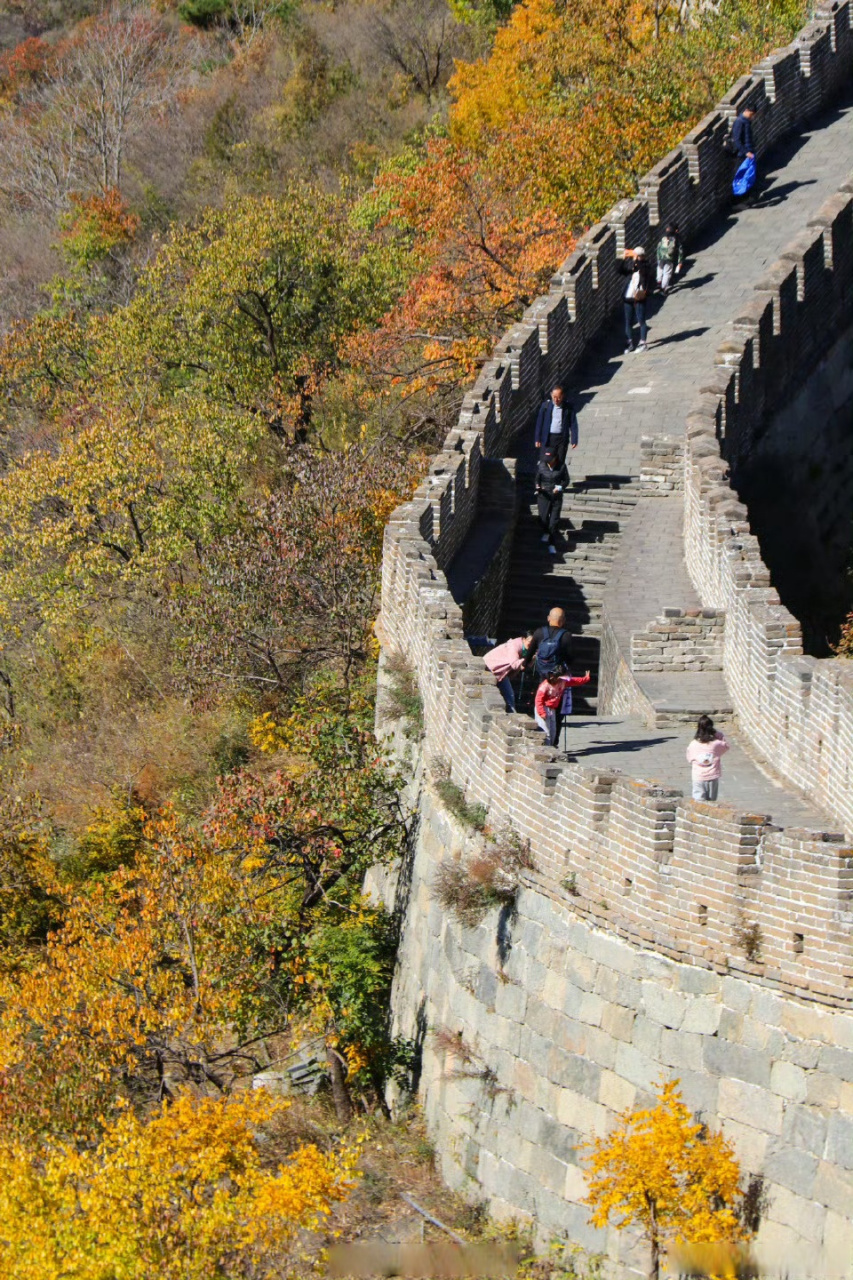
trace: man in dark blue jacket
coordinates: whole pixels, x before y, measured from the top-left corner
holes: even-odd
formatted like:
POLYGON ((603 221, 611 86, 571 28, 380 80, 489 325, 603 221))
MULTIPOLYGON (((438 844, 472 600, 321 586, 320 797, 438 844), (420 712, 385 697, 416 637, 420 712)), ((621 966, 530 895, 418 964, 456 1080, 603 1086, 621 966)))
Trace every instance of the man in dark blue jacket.
POLYGON ((754 159, 754 144, 751 121, 755 113, 752 108, 745 107, 737 116, 732 127, 731 138, 734 151, 740 161, 748 157, 754 159))
MULTIPOLYGON (((755 113, 752 108, 746 107, 741 110, 737 116, 732 127, 731 136, 732 148, 737 158, 737 166, 736 175, 746 160, 755 161, 754 142, 751 122, 755 113)), ((736 187, 734 198, 736 203, 749 206, 753 204, 757 195, 757 183, 753 180, 748 190, 742 193, 736 187)))
POLYGON ((551 392, 550 398, 544 401, 540 407, 537 415, 535 433, 535 445, 537 450, 542 450, 538 458, 543 459, 549 453, 556 457, 560 466, 565 460, 569 445, 574 449, 578 443, 578 426, 577 417, 571 404, 565 400, 562 387, 556 385, 551 392))

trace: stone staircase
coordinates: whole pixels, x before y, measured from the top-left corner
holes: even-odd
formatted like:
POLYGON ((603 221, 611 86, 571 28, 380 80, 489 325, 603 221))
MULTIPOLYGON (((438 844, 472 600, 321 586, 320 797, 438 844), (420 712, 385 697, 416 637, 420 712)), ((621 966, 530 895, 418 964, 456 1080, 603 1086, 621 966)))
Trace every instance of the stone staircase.
POLYGON ((623 529, 639 497, 639 480, 635 477, 590 475, 573 482, 564 500, 556 556, 551 556, 542 540, 536 513, 533 451, 524 449, 517 465, 519 512, 499 629, 500 639, 523 634, 543 623, 551 607, 563 607, 573 639, 573 668, 575 675, 590 669, 593 681, 575 694, 576 710, 591 713, 597 706, 598 674, 603 590, 623 529))

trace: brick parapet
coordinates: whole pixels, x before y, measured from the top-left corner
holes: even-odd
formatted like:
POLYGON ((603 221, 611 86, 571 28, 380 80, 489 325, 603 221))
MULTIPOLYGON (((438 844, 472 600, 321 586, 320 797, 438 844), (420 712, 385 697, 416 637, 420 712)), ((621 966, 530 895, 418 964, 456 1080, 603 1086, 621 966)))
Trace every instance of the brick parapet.
POLYGON ((716 671, 722 668, 725 615, 723 611, 714 609, 682 609, 674 607, 664 609, 663 614, 630 636, 630 669, 637 674, 647 671, 656 672, 716 671))
MULTIPOLYGON (((765 815, 753 818, 722 807, 712 812, 654 785, 558 762, 538 745, 541 736, 506 715, 490 677, 464 641, 463 618, 443 576, 476 520, 480 458, 500 456, 553 379, 571 372, 622 296, 617 261, 625 245, 643 242, 652 250, 660 224, 675 219, 690 238, 728 202, 731 164, 720 146, 736 110, 746 103, 763 108, 755 123, 763 150, 828 104, 850 80, 853 51, 849 0, 827 4, 789 47, 764 60, 641 181, 637 198, 621 202, 584 236, 553 278, 550 294, 536 300, 500 342, 464 402, 459 422, 412 500, 393 514, 386 530, 383 561, 381 631, 384 648, 404 655, 417 673, 424 704, 426 752, 449 761, 454 779, 474 800, 488 805, 492 822, 509 821, 533 846, 540 869, 556 884, 574 875, 577 909, 693 963, 707 964, 707 949, 731 950, 730 920, 736 912, 752 911, 767 941, 762 971, 752 976, 830 1003, 850 1002, 850 902, 837 877, 814 876, 821 941, 794 952, 795 900, 760 892, 787 858, 789 834, 775 832, 765 815), (715 942, 688 925, 690 913, 713 889, 722 904, 715 942), (762 859, 748 875, 733 872, 730 861, 757 823, 762 859), (697 885, 692 854, 702 841, 708 848, 705 878, 697 885)), ((745 511, 729 486, 718 443, 758 379, 786 370, 776 334, 808 336, 803 310, 830 279, 836 300, 853 242, 842 233, 849 204, 824 210, 811 239, 769 278, 734 323, 706 389, 688 419, 684 459, 685 509, 691 573, 707 606, 727 611, 723 662, 743 723, 765 753, 853 828, 853 668, 841 672, 842 663, 803 664, 798 627, 773 592, 745 511), (778 715, 785 706, 788 747, 780 757, 778 715)), ((820 832, 803 837, 804 867, 830 844, 820 832)))
POLYGON ((849 180, 823 206, 756 286, 754 296, 742 306, 716 356, 717 386, 703 390, 688 419, 685 461, 685 560, 701 600, 726 612, 723 668, 740 722, 760 752, 788 779, 836 817, 847 830, 853 827, 853 665, 838 659, 804 659, 800 624, 781 603, 730 478, 750 456, 768 419, 788 400, 796 388, 800 359, 813 363, 827 350, 835 336, 853 323, 853 182, 849 180))

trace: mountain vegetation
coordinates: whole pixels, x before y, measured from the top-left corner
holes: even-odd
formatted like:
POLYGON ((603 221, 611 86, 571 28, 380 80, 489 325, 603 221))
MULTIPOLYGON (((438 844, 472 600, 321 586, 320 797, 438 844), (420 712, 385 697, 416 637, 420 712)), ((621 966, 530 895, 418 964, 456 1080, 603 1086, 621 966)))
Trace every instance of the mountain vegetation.
POLYGON ((675 0, 224 0, 7 0, 0 13, 0 261, 0 1149, 5 1229, 0 1247, 4 1275, 257 1276, 284 1265, 297 1228, 318 1224, 351 1187, 354 1143, 295 1144, 273 1168, 263 1151, 281 1109, 243 1092, 248 1080, 308 1045, 324 1065, 341 1130, 357 1111, 383 1111, 386 1079, 405 1074, 414 1047, 390 1038, 387 1004, 395 952, 394 921, 361 894, 366 867, 398 856, 407 832, 398 786, 372 734, 377 588, 385 520, 413 489, 494 340, 546 283, 576 238, 700 117, 726 85, 803 20, 800 0, 729 0, 696 9, 675 0))

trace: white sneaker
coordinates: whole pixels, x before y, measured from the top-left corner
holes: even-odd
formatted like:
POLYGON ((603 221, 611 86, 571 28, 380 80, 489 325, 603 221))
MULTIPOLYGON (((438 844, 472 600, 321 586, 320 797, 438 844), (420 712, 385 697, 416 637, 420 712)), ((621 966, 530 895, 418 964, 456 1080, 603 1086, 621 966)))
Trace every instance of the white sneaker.
POLYGON ((551 555, 556 555, 556 548, 553 543, 549 545, 548 550, 551 555))
POLYGON ((637 351, 643 351, 647 350, 647 343, 644 341, 640 341, 637 347, 637 351))
POLYGON ((543 534, 540 540, 542 544, 550 542, 549 541, 549 536, 547 533, 543 534))

